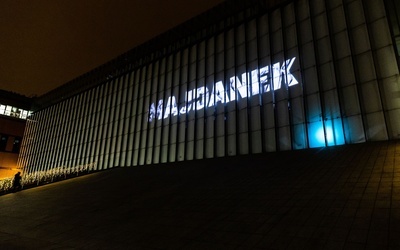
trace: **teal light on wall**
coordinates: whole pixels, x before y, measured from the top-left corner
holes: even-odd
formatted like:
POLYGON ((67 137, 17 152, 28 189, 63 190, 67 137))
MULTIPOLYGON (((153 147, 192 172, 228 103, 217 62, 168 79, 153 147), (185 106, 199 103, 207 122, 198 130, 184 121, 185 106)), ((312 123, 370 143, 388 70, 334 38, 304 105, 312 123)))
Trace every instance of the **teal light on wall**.
POLYGON ((343 129, 341 125, 341 118, 331 120, 327 120, 323 123, 322 121, 311 123, 309 125, 309 134, 310 146, 311 148, 320 147, 330 146, 341 145, 345 144, 343 129), (325 129, 323 128, 325 124, 325 129))

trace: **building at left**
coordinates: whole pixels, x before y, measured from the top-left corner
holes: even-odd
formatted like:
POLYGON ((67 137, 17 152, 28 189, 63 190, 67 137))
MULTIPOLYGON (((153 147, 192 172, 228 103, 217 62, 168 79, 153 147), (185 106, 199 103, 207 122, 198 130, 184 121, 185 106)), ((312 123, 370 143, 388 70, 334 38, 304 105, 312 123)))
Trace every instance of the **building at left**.
POLYGON ((32 103, 32 98, 24 96, 11 92, 0 90, 0 178, 8 177, 14 175, 18 171, 17 166, 17 162, 26 122, 27 118, 30 114, 30 110, 32 103))

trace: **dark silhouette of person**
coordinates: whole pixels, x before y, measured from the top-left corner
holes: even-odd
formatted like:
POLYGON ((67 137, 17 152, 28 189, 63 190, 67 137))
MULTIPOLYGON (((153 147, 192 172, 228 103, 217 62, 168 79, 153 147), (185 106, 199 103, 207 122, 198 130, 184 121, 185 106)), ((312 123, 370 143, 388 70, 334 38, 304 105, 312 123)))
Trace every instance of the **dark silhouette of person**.
POLYGON ((22 189, 21 180, 22 179, 21 174, 20 172, 19 172, 15 174, 13 182, 13 191, 15 192, 16 190, 20 190, 22 189))

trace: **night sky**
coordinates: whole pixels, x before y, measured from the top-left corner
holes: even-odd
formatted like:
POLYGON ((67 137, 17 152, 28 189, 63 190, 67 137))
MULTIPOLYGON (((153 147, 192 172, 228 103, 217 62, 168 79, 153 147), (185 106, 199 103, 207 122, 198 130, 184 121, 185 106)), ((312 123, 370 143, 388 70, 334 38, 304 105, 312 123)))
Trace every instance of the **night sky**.
POLYGON ((223 2, 223 0, 33 0, 0 0, 0 89, 14 92, 28 96, 41 95, 81 75, 160 34, 197 15, 223 2))

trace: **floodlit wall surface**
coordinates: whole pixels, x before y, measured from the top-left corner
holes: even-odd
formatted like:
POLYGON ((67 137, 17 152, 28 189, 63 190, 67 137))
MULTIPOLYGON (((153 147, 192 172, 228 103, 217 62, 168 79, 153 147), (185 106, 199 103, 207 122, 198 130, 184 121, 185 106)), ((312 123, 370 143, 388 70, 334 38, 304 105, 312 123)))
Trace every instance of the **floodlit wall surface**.
POLYGON ((19 163, 30 171, 45 170, 62 166, 77 166, 95 162, 99 169, 104 169, 119 166, 131 166, 248 154, 338 145, 400 138, 400 93, 399 70, 393 39, 383 0, 298 0, 255 16, 248 15, 246 11, 224 21, 224 31, 216 33, 191 46, 182 48, 122 75, 110 78, 107 82, 57 104, 34 113, 28 121, 19 163))

